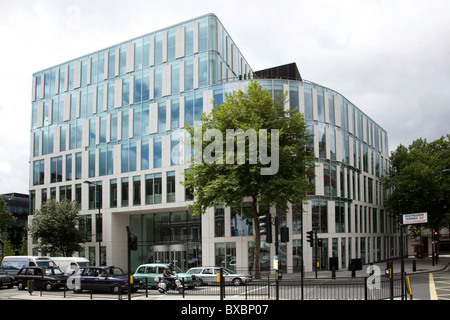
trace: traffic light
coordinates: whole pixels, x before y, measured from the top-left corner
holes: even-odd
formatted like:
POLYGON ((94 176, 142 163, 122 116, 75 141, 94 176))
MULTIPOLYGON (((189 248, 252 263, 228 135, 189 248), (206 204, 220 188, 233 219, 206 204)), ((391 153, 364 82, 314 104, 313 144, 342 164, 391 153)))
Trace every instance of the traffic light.
POLYGON ((317 241, 317 245, 318 247, 322 247, 322 241, 323 239, 322 238, 318 238, 317 241))
POLYGON ((128 236, 128 246, 130 250, 135 251, 137 250, 137 236, 134 235, 130 233, 128 236))
POLYGON ((280 230, 281 237, 280 242, 286 243, 289 242, 289 228, 287 227, 281 227, 280 230))
POLYGON ((268 213, 263 216, 260 216, 259 218, 260 234, 262 235, 266 235, 266 243, 272 243, 272 234, 271 221, 271 217, 270 213, 268 213))
POLYGON ((307 232, 307 240, 310 244, 310 247, 313 247, 314 245, 314 231, 311 231, 307 232))
POLYGON ((434 231, 433 234, 433 239, 434 243, 438 243, 439 239, 439 233, 438 231, 434 231))

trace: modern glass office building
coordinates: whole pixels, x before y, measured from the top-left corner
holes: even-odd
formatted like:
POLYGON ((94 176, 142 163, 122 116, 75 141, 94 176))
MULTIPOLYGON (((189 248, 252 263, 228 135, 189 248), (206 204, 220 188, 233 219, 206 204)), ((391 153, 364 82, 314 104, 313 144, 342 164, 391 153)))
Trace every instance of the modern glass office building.
MULTIPOLYGON (((81 226, 91 234, 79 255, 88 257, 95 264, 117 265, 126 268, 126 225, 138 236, 139 249, 132 254, 132 268, 143 262, 174 262, 183 269, 199 265, 217 265, 243 270, 251 270, 254 243, 252 221, 243 218, 242 212, 251 209, 246 201, 236 208, 222 207, 210 208, 204 216, 193 216, 186 210, 193 197, 180 183, 189 167, 191 151, 185 125, 198 123, 203 112, 210 112, 214 106, 222 103, 225 93, 247 88, 248 81, 260 73, 253 71, 217 17, 211 13, 104 49, 33 74, 30 173, 30 205, 32 214, 48 198, 77 200, 80 204, 81 226)), ((290 105, 304 113, 314 138, 309 146, 316 156, 315 189, 303 207, 303 233, 314 229, 324 241, 318 253, 321 268, 326 270, 330 257, 337 257, 341 268, 346 267, 351 259, 358 258, 367 263, 395 256, 398 236, 390 216, 384 209, 380 178, 388 164, 388 139, 385 131, 342 95, 328 88, 302 80, 295 66, 296 74, 285 79, 266 75, 258 81, 273 93, 288 92, 290 105)), ((290 242, 280 244, 281 267, 288 272, 298 271, 301 246, 300 206, 293 205, 287 212, 279 212, 274 208, 262 208, 280 216, 281 225, 290 227, 290 242)), ((262 270, 270 270, 274 246, 262 243, 262 270)), ((313 269, 313 251, 306 243, 304 253, 306 271, 313 269)), ((37 253, 31 238, 29 244, 30 255, 37 253)))

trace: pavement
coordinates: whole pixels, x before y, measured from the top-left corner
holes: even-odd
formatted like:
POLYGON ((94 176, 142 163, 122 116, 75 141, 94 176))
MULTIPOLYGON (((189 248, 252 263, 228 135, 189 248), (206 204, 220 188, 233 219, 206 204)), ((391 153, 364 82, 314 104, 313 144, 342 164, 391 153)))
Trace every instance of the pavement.
MULTIPOLYGON (((420 259, 413 257, 404 258, 404 271, 408 274, 413 274, 438 272, 443 270, 450 265, 450 255, 441 255, 437 264, 433 265, 431 257, 428 257, 420 259), (414 262, 416 266, 414 272, 413 268, 414 262)), ((385 270, 387 267, 387 261, 384 261, 371 264, 363 265, 362 270, 358 270, 354 273, 357 278, 366 277, 370 275, 370 269, 371 265, 379 268, 381 275, 384 275, 385 270)), ((352 276, 352 272, 345 268, 336 271, 336 278, 347 278, 352 276)), ((400 274, 401 270, 401 259, 397 258, 392 260, 393 264, 393 271, 394 275, 400 274)), ((317 278, 331 278, 332 272, 330 271, 318 271, 318 275, 317 278)), ((290 279, 294 277, 299 277, 298 273, 294 274, 282 274, 283 279, 290 279)), ((311 272, 305 272, 305 278, 312 279, 310 278, 315 278, 315 271, 311 272)))

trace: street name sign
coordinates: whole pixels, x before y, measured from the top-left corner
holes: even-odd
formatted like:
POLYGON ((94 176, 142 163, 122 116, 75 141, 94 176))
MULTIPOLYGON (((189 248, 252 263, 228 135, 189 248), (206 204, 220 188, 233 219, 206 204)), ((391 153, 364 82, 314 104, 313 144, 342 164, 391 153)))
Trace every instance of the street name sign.
POLYGON ((423 212, 425 213, 420 213, 404 214, 403 217, 403 224, 411 224, 426 223, 428 222, 427 217, 427 212, 423 212))

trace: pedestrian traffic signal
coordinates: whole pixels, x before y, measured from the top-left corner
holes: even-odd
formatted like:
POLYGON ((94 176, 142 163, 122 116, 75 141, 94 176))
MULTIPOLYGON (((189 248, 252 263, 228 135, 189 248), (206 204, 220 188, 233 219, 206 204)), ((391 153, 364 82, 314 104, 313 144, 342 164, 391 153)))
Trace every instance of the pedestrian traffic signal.
POLYGON ((266 243, 272 243, 272 234, 271 221, 271 217, 270 213, 268 213, 264 215, 259 217, 260 235, 266 235, 266 243))
POLYGON ((314 245, 314 231, 311 231, 307 232, 307 240, 310 244, 310 247, 313 247, 314 245))
POLYGON ((137 236, 134 235, 130 233, 128 236, 128 246, 130 250, 135 251, 137 250, 137 236))
POLYGON ((317 241, 317 245, 318 247, 322 247, 322 241, 323 239, 322 238, 318 238, 317 241))

